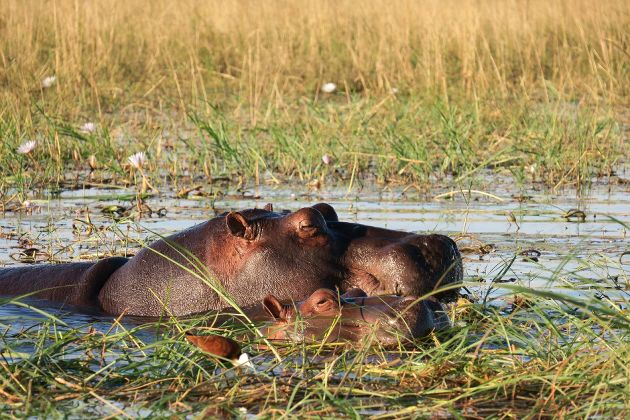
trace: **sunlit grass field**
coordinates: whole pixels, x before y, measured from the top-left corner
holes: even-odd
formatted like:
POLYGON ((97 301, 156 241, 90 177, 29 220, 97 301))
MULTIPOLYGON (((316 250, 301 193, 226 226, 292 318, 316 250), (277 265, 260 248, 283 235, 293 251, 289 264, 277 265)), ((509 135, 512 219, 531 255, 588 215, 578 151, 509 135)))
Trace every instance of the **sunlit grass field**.
POLYGON ((198 182, 224 177, 240 183, 277 183, 288 179, 306 183, 400 182, 426 189, 434 181, 468 185, 484 169, 513 176, 517 182, 542 181, 552 187, 589 183, 593 176, 610 176, 628 150, 623 131, 630 87, 630 7, 626 1, 608 0, 594 3, 585 1, 370 1, 359 6, 350 1, 252 1, 71 1, 5 0, 0 7, 0 191, 19 190, 21 199, 33 188, 60 187, 78 180, 72 172, 98 169, 91 182, 132 183, 127 157, 136 151, 148 154, 144 169, 151 186, 166 185, 167 190, 195 186, 198 182), (33 139, 38 145, 28 156, 18 156, 19 145, 33 139), (326 82, 337 85, 333 94, 320 90, 326 82), (79 129, 92 122, 87 133, 79 129))
MULTIPOLYGON (((552 194, 563 188, 587 188, 592 181, 627 182, 616 177, 627 164, 630 111, 630 1, 532 0, 325 1, 0 0, 0 212, 20 217, 63 190, 117 187, 153 195, 153 199, 199 196, 199 200, 214 200, 221 192, 239 192, 257 185, 320 191, 329 186, 360 195, 361 188, 421 192, 437 187, 455 190, 476 188, 491 196, 494 177, 511 180, 524 190, 533 186, 552 194)), ((22 315, 0 319, 0 417, 211 416, 313 417, 518 417, 627 417, 630 412, 629 356, 628 275, 581 278, 562 264, 540 267, 530 275, 567 288, 551 293, 503 284, 509 275, 509 258, 480 284, 468 276, 466 286, 474 292, 451 307, 454 328, 401 349, 381 349, 368 339, 354 347, 299 344, 278 346, 281 362, 255 340, 243 341, 255 369, 226 367, 189 345, 182 332, 202 321, 166 319, 156 324, 136 326, 112 320, 67 325, 69 313, 33 308, 33 320, 22 315), (17 322, 33 322, 33 327, 16 331, 17 322), (520 298, 491 294, 498 289, 520 298), (579 285, 587 297, 574 298, 579 285)), ((565 256, 579 267, 624 268, 623 260, 586 252, 586 257, 565 256)), ((105 243, 86 212, 81 221, 97 244, 105 243)), ((243 328, 235 323, 213 332, 241 339, 243 328)), ((0 297, 0 309, 22 305, 19 300, 0 297)), ((143 217, 140 198, 128 207, 140 211, 133 218, 143 217)), ((516 279, 527 285, 529 275, 516 279)))

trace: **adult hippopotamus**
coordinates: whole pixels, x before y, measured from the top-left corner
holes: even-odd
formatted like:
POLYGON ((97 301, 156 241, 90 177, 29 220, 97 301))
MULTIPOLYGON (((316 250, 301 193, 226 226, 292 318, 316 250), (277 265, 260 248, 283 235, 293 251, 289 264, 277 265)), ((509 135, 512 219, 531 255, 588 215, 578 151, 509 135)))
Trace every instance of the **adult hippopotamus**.
MULTIPOLYGON (((18 295, 30 293, 36 297, 78 305, 96 307, 107 313, 154 317, 166 314, 177 316, 222 309, 228 306, 222 295, 231 297, 232 301, 240 306, 252 305, 271 293, 281 299, 303 300, 319 288, 338 288, 343 291, 356 287, 365 290, 369 295, 388 294, 407 296, 420 296, 442 286, 462 281, 462 260, 455 244, 449 237, 437 234, 420 235, 339 221, 336 212, 330 205, 322 203, 292 212, 274 212, 270 204, 264 208, 229 212, 158 241, 141 250, 131 259, 112 257, 95 262, 32 266, 0 269, 0 295, 18 295)), ((438 296, 448 297, 453 295, 452 290, 438 296)))
MULTIPOLYGON (((433 297, 422 299, 389 295, 367 297, 361 289, 353 289, 342 295, 331 289, 318 289, 302 302, 283 302, 275 296, 269 294, 262 302, 262 313, 255 311, 249 312, 250 318, 267 322, 260 331, 268 341, 311 342, 341 342, 356 343, 370 338, 384 347, 403 345, 413 339, 427 335, 430 331, 446 329, 452 325, 443 305, 433 297)), ((215 335, 203 336, 188 334, 187 339, 196 346, 209 353, 227 359, 235 360, 241 355, 241 346, 236 342, 228 338, 215 335)))

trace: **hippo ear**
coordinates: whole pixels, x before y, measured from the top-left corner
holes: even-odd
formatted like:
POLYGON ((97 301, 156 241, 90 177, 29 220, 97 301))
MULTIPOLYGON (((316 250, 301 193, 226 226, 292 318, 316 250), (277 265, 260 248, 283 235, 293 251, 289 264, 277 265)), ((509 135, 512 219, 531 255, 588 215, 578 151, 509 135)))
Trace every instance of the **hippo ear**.
POLYGON ((248 222, 242 214, 238 212, 231 212, 226 215, 226 224, 228 228, 232 235, 245 238, 246 239, 252 239, 252 231, 251 227, 248 222))
POLYGON ((286 314, 284 308, 282 304, 275 296, 271 295, 267 295, 263 300, 263 307, 269 315, 270 315, 276 320, 285 320, 286 314))
POLYGON ((190 335, 187 334, 186 337, 190 342, 204 351, 219 357, 234 360, 238 358, 242 352, 239 344, 229 338, 215 335, 200 336, 190 335))
POLYGON ((317 315, 332 315, 340 309, 337 293, 329 289, 318 289, 305 300, 300 309, 300 313, 303 317, 307 317, 317 315))
POLYGON ((320 289, 312 294, 310 298, 309 296, 308 302, 312 308, 313 314, 322 314, 339 308, 339 303, 337 299, 336 295, 327 289, 320 289))
POLYGON ((267 203, 264 207, 263 209, 270 212, 273 212, 273 207, 272 203, 267 203))
POLYGON ((339 220, 336 212, 332 206, 328 204, 324 203, 319 203, 311 207, 319 211, 323 216, 326 221, 336 222, 339 220))

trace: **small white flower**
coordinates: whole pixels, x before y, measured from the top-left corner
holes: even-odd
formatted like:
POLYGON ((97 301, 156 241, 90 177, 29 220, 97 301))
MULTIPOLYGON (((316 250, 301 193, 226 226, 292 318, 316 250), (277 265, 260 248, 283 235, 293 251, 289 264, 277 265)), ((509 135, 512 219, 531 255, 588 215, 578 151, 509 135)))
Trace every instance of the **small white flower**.
POLYGON ((86 133, 94 133, 96 130, 96 124, 92 122, 87 122, 80 127, 80 131, 86 133))
POLYGON ((533 176, 536 172, 537 166, 535 162, 534 164, 528 165, 526 168, 533 176))
POLYGON ((322 157, 322 161, 325 165, 329 165, 332 161, 332 159, 330 155, 326 154, 325 153, 322 157))
POLYGON ((146 154, 143 152, 137 152, 129 157, 128 159, 132 166, 138 170, 142 169, 143 166, 146 161, 146 154))
POLYGON ((247 353, 242 353, 239 357, 237 361, 233 362, 236 367, 243 367, 248 368, 254 370, 254 366, 247 353))
POLYGON ((390 89, 390 94, 394 95, 398 94, 399 91, 398 88, 394 87, 390 89))
POLYGON ((37 142, 33 140, 29 140, 31 141, 26 141, 19 146, 17 150, 17 153, 22 154, 28 154, 33 151, 36 146, 37 142))
POLYGON ((330 82, 322 85, 321 90, 324 93, 332 93, 336 91, 337 87, 335 83, 330 82))
POLYGON ((56 81, 56 76, 49 76, 45 78, 44 78, 41 83, 42 88, 49 88, 54 85, 54 84, 56 81))

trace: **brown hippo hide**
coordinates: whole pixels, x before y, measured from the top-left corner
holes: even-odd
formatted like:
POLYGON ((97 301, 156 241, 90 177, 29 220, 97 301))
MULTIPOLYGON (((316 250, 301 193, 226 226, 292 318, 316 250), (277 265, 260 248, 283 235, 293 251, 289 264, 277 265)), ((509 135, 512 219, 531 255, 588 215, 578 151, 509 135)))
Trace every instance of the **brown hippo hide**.
MULTIPOLYGON (((248 311, 251 319, 267 322, 260 330, 264 337, 271 341, 280 341, 318 343, 324 342, 375 343, 387 347, 405 345, 414 339, 426 335, 431 331, 449 328, 451 323, 442 304, 433 298, 422 299, 389 295, 367 297, 361 289, 354 289, 340 296, 337 292, 329 289, 318 289, 302 302, 282 302, 272 294, 264 298, 262 308, 253 307, 248 311)), ((241 352, 240 345, 229 338, 213 335, 200 336, 187 334, 187 339, 192 343, 206 352, 219 357, 236 360, 241 352)))
POLYGON ((387 295, 367 297, 359 288, 340 296, 330 289, 319 289, 302 302, 292 303, 282 303, 274 296, 267 296, 262 304, 273 320, 262 332, 269 340, 285 340, 295 342, 335 342, 342 341, 357 342, 363 340, 370 334, 375 341, 384 346, 400 345, 413 339, 427 335, 430 331, 448 328, 451 324, 442 304, 434 298, 421 299, 410 297, 387 295))
MULTIPOLYGON (((421 296, 441 286, 462 281, 461 257, 453 241, 442 235, 419 235, 339 221, 333 208, 325 203, 292 212, 274 212, 270 206, 224 214, 152 244, 127 261, 119 258, 101 260, 97 263, 49 265, 0 269, 0 295, 34 293, 36 297, 76 304, 96 306, 109 313, 152 317, 167 314, 178 316, 226 308, 228 304, 207 284, 211 283, 231 296, 238 305, 245 306, 261 301, 270 293, 283 300, 302 300, 319 288, 361 288, 371 294, 390 294, 421 296)), ((447 298, 452 295, 451 291, 438 295, 447 298)))

